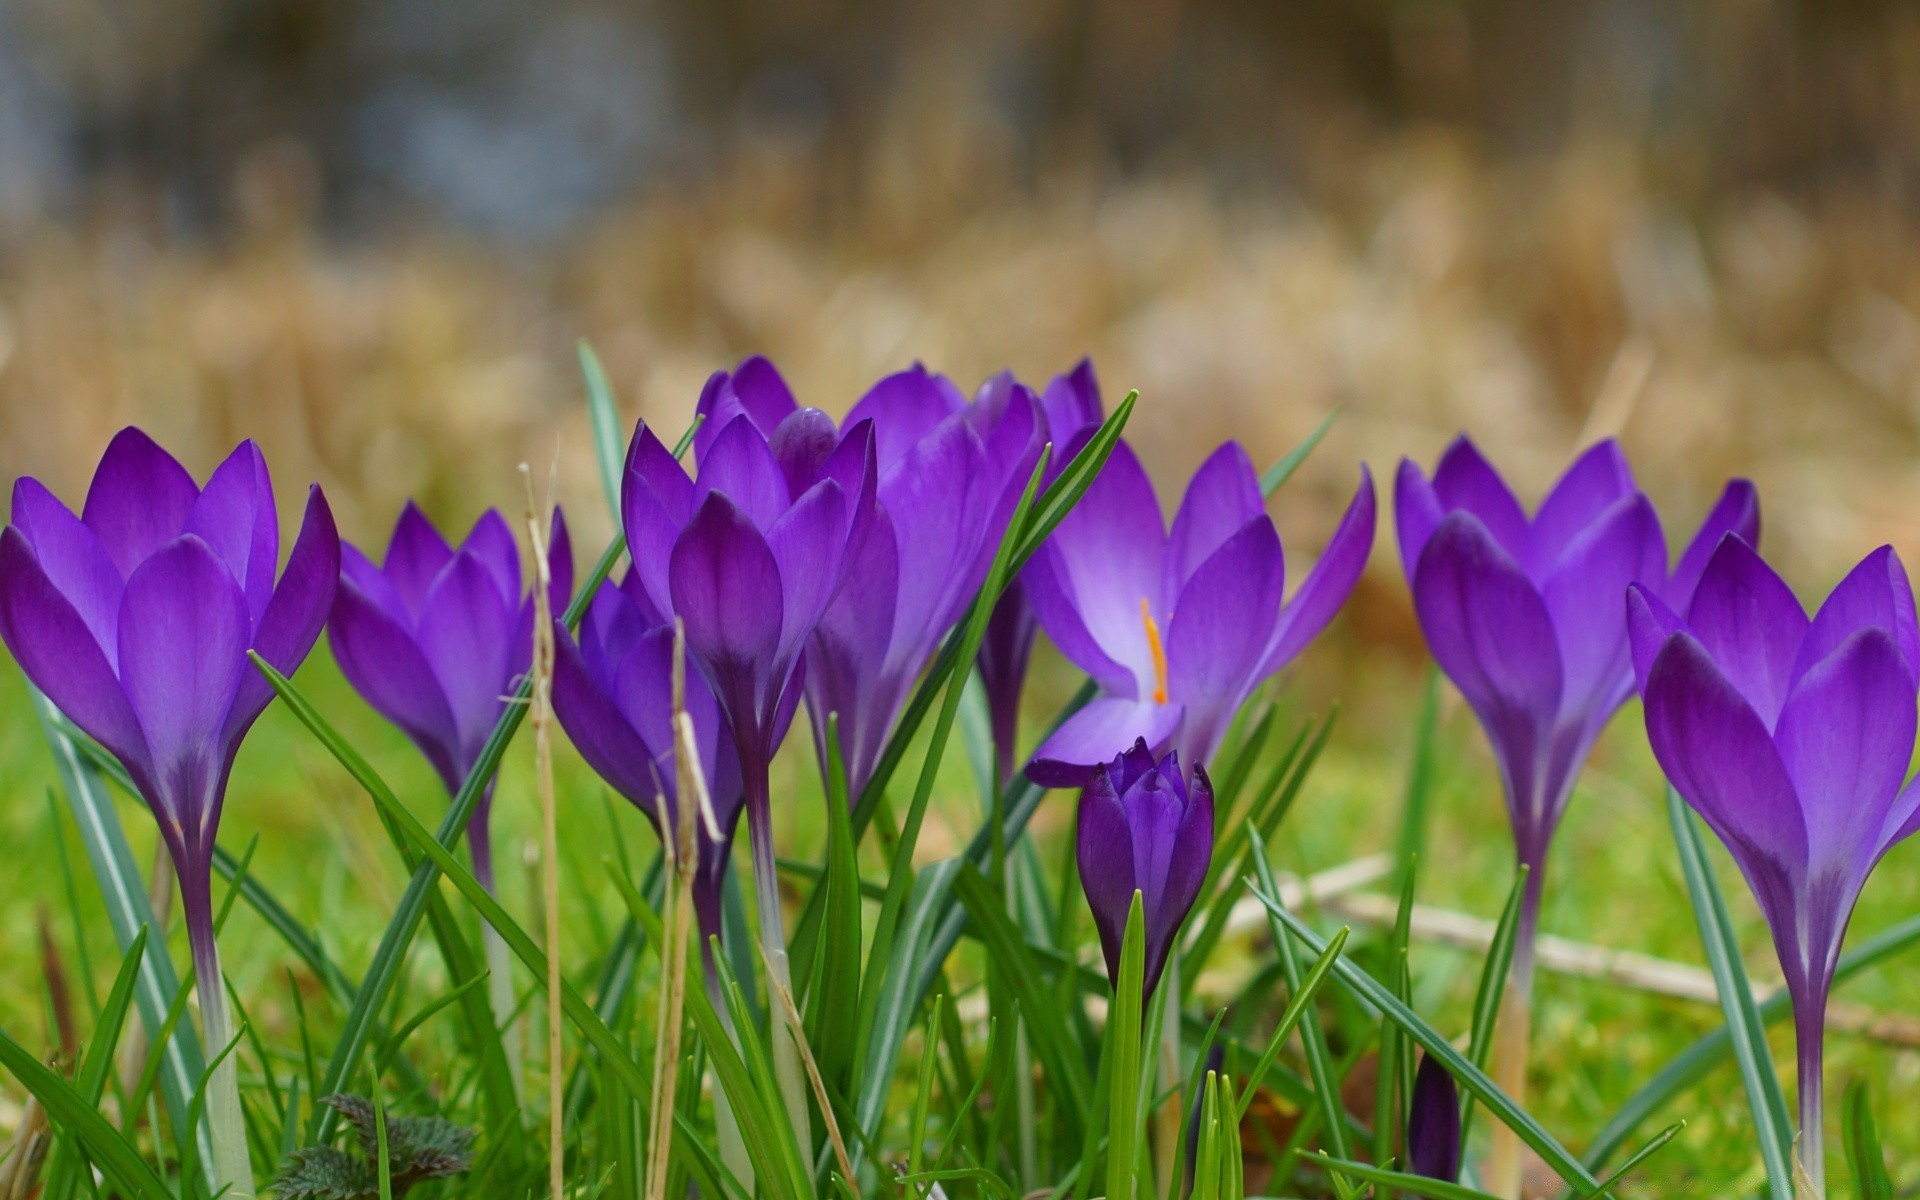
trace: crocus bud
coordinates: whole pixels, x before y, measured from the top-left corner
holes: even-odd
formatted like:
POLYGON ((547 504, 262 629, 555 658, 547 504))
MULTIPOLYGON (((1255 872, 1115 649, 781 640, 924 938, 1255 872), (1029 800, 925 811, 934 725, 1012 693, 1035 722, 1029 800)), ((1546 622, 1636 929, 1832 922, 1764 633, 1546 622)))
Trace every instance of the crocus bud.
POLYGON ((1077 858, 1083 887, 1099 933, 1110 977, 1117 981, 1123 936, 1133 893, 1141 893, 1145 930, 1145 982, 1148 993, 1156 986, 1180 927, 1198 897, 1210 867, 1214 839, 1212 786, 1203 767, 1196 766, 1191 787, 1185 780, 1174 753, 1156 761, 1142 738, 1127 752, 1096 768, 1082 793, 1078 811, 1077 858))
POLYGON ((1410 1102, 1406 1135, 1406 1168, 1414 1174, 1451 1183, 1458 1183, 1461 1169, 1461 1114, 1456 1086, 1448 1071, 1434 1057, 1426 1056, 1418 1069, 1410 1102))

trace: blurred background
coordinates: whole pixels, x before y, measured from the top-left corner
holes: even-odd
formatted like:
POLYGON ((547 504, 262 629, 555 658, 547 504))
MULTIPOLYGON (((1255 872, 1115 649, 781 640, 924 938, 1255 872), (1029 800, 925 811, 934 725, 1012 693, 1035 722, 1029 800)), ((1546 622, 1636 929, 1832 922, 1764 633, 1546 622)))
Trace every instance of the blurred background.
MULTIPOLYGON (((1812 591, 1881 539, 1920 551, 1920 282, 1912 217, 1920 204, 1920 10, 1894 3, 1415 0, 877 3, 866 0, 557 0, 536 6, 500 0, 8 0, 0 6, 0 471, 40 473, 73 500, 112 429, 140 421, 201 472, 241 435, 262 439, 285 489, 319 478, 352 537, 379 540, 406 494, 451 520, 517 497, 514 463, 560 458, 564 493, 594 534, 606 531, 579 400, 574 340, 590 337, 608 364, 625 412, 680 429, 705 374, 751 351, 772 354, 807 403, 842 412, 875 376, 920 358, 969 386, 1005 365, 1037 383, 1092 353, 1110 396, 1142 390, 1134 435, 1169 491, 1215 442, 1236 435, 1264 462, 1341 407, 1339 430, 1282 504, 1282 531, 1302 553, 1318 548, 1364 457, 1386 478, 1401 452, 1430 460, 1449 436, 1469 429, 1536 499, 1580 441, 1620 430, 1677 540, 1730 472, 1763 484, 1772 552, 1812 591)), ((1409 633, 1394 555, 1379 554, 1360 630, 1409 633)))

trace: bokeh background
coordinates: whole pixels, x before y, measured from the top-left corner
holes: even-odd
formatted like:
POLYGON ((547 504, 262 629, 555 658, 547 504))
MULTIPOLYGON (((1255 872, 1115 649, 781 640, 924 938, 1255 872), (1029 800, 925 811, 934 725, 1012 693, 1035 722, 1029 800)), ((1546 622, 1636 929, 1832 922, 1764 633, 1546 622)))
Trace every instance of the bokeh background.
MULTIPOLYGON (((1811 595, 1880 541, 1920 554, 1920 10, 1894 2, 1443 0, 995 0, 979 4, 858 0, 173 0, 7 0, 0 4, 0 474, 37 473, 74 502, 111 431, 137 421, 202 473, 242 435, 262 441, 287 499, 309 478, 324 483, 349 538, 378 543, 407 495, 451 523, 518 500, 517 462, 553 463, 582 543, 607 535, 573 348, 588 337, 606 362, 624 413, 679 430, 707 373, 753 351, 772 355, 806 403, 843 412, 876 376, 919 359, 970 386, 1004 366, 1037 383, 1092 354, 1110 397, 1141 390, 1131 437, 1168 491, 1220 440, 1237 436, 1264 463, 1341 410, 1330 438, 1276 503, 1298 579, 1369 460, 1384 483, 1403 452, 1428 460, 1465 429, 1536 499, 1580 444, 1619 433, 1678 542, 1732 473, 1761 484, 1770 554, 1811 595)), ((1424 660, 1385 519, 1369 579, 1288 692, 1303 711, 1344 703, 1331 776, 1292 849, 1308 868, 1381 847, 1424 660)), ((1562 1049, 1547 1110, 1575 1143, 1683 1039, 1716 1020, 1710 1010, 1548 983, 1541 1035, 1562 1049)), ((1560 852, 1593 875, 1637 869, 1666 836, 1636 719, 1621 718, 1560 852)), ((1472 720, 1451 707, 1442 728, 1450 774, 1435 832, 1479 872, 1435 873, 1435 897, 1488 913, 1503 893, 1503 826, 1472 720)), ((1676 876, 1663 864, 1650 891, 1609 906, 1584 893, 1549 903, 1548 928, 1698 961, 1676 876)), ((306 749, 257 766, 268 796, 331 788, 344 812, 353 795, 306 749)), ((1888 1080, 1920 1086, 1912 1055, 1844 1050, 1888 1080)), ((242 822, 296 824, 295 807, 240 796, 242 822)), ((1862 926, 1907 914, 1920 889, 1901 882, 1862 926)), ((1 733, 10 763, 33 762, 36 729, 1 733)), ((1737 1082, 1715 1083, 1730 1137, 1741 1129, 1737 1082)), ((1743 897, 1757 973, 1773 973, 1743 897)))

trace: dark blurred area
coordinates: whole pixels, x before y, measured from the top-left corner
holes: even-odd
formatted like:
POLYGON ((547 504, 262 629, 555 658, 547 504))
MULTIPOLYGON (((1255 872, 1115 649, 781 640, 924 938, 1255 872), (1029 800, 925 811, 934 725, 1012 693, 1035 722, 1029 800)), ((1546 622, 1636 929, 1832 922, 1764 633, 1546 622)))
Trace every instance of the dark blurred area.
POLYGON ((1768 500, 1772 548, 1820 587, 1875 540, 1920 550, 1920 289, 1913 218, 1920 209, 1920 8, 1898 3, 1378 0, 945 3, 351 0, 6 0, 0 7, 0 467, 46 475, 71 498, 112 427, 141 421, 202 469, 239 435, 263 440, 285 486, 320 477, 356 537, 381 535, 401 496, 416 493, 450 517, 516 497, 513 463, 560 456, 563 496, 602 521, 572 357, 576 337, 594 340, 628 412, 679 427, 706 372, 753 350, 774 354, 807 402, 842 411, 877 374, 921 358, 970 385, 1005 364, 1038 381, 1092 352, 1110 392, 1143 391, 1135 434, 1168 486, 1225 436, 1275 458, 1338 405, 1341 425, 1281 508, 1290 547, 1316 548, 1364 456, 1383 477, 1402 451, 1429 459, 1453 432, 1469 428, 1537 496, 1582 439, 1622 432, 1678 539, 1728 473, 1756 476, 1768 500))

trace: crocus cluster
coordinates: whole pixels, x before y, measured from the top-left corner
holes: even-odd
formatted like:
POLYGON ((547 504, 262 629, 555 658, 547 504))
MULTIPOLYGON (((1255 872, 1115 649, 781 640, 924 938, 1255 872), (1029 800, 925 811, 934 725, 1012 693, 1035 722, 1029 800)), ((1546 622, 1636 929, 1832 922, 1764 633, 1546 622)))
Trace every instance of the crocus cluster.
MULTIPOLYGON (((310 490, 302 525, 284 571, 278 572, 280 539, 276 507, 264 456, 252 442, 242 442, 201 487, 179 462, 137 429, 125 429, 113 439, 99 465, 78 518, 33 477, 17 481, 10 523, 0 535, 0 635, 30 680, 73 722, 118 758, 153 814, 175 867, 196 970, 206 1044, 218 1054, 234 1039, 214 938, 211 875, 216 833, 234 760, 245 734, 272 698, 271 688, 247 658, 252 651, 281 673, 294 672, 318 638, 330 608, 339 572, 340 546, 329 507, 317 487, 310 490)), ((234 1058, 227 1054, 213 1072, 207 1095, 219 1179, 233 1197, 254 1195, 234 1058)))
POLYGON ((1728 535, 1709 560, 1684 616, 1651 589, 1635 586, 1628 601, 1633 663, 1643 696, 1648 740, 1673 786, 1727 846, 1767 919, 1793 1004, 1797 1034, 1803 1160, 1818 1191, 1822 1184, 1822 1038, 1828 995, 1849 918, 1871 870, 1891 847, 1920 828, 1920 787, 1906 786, 1920 699, 1920 632, 1909 578, 1892 548, 1883 547, 1858 564, 1810 619, 1784 581, 1738 536, 1728 535))

